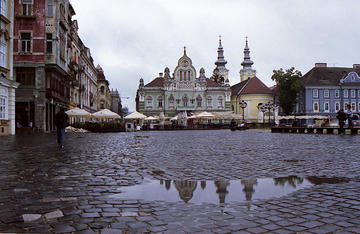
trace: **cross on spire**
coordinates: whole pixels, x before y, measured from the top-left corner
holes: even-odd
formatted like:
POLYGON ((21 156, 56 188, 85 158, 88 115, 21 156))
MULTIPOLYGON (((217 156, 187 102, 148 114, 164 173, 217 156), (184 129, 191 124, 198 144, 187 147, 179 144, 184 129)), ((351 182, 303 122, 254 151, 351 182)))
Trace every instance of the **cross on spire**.
POLYGON ((186 55, 186 46, 184 46, 184 55, 186 55))

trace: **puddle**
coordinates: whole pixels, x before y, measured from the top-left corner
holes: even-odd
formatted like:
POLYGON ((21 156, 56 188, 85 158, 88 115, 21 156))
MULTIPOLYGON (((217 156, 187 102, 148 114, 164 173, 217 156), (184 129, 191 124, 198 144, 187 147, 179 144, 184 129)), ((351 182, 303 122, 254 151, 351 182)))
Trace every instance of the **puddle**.
POLYGON ((307 179, 294 176, 289 177, 254 179, 231 180, 215 181, 188 181, 154 180, 145 178, 142 184, 120 188, 119 194, 111 195, 111 199, 140 199, 150 201, 186 202, 200 204, 204 202, 216 204, 244 201, 251 201, 261 199, 266 199, 280 197, 301 189, 312 186, 314 184, 307 179))

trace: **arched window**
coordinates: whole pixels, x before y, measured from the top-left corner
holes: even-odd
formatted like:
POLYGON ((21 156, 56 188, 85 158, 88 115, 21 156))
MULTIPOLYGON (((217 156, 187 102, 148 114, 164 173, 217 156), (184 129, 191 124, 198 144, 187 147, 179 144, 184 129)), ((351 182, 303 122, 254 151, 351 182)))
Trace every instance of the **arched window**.
POLYGON ((207 98, 207 107, 212 108, 212 98, 213 97, 209 96, 207 98))
POLYGON ((169 98, 169 108, 174 108, 174 98, 172 94, 171 94, 169 98))
POLYGON ((149 95, 146 99, 146 108, 148 109, 152 109, 152 105, 153 105, 152 101, 152 97, 150 96, 149 95))
POLYGON ((223 98, 224 97, 220 96, 218 98, 218 108, 223 108, 224 107, 223 102, 223 98))
POLYGON ((186 94, 185 94, 182 99, 183 101, 183 106, 186 106, 184 107, 188 106, 188 98, 186 94))
POLYGON ((202 99, 200 95, 198 95, 196 99, 197 107, 201 107, 202 105, 202 99))
POLYGON ((106 87, 102 86, 101 85, 100 90, 101 95, 104 95, 105 93, 105 88, 106 87))
POLYGON ((192 80, 191 79, 191 71, 188 71, 188 81, 192 80))
POLYGON ((163 107, 163 100, 162 96, 158 96, 157 100, 158 102, 158 107, 161 108, 163 107))

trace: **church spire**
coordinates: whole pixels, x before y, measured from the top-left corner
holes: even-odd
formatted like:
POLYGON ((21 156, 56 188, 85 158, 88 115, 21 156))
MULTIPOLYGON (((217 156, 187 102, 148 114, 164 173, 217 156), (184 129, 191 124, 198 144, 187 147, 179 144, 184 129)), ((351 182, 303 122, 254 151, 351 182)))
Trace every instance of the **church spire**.
POLYGON ((222 85, 224 85, 224 83, 227 79, 228 81, 228 72, 229 70, 224 66, 228 63, 227 62, 224 58, 224 50, 222 45, 221 36, 219 36, 219 44, 217 52, 218 52, 218 56, 216 62, 215 61, 216 68, 214 69, 212 78, 218 83, 222 85))
POLYGON ((254 63, 250 58, 250 50, 248 44, 248 37, 246 37, 246 39, 244 51, 244 59, 242 63, 241 64, 243 68, 240 71, 240 80, 243 81, 256 76, 256 70, 253 69, 252 66, 254 63))
POLYGON ((251 69, 252 64, 253 66, 253 61, 250 60, 250 50, 248 46, 248 41, 246 36, 246 41, 244 51, 244 60, 241 64, 243 67, 243 69, 251 69))
POLYGON ((227 63, 227 62, 224 58, 224 54, 223 56, 224 51, 221 40, 221 36, 219 36, 219 46, 217 51, 218 53, 217 61, 215 62, 216 68, 220 70, 221 68, 225 68, 226 70, 225 66, 227 63))

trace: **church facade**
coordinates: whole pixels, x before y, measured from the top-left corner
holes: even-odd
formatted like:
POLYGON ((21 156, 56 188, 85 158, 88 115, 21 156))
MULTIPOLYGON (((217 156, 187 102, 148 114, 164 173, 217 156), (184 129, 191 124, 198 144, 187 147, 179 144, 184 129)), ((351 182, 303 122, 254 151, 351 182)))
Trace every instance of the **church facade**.
POLYGON ((214 112, 220 112, 231 111, 231 92, 228 77, 228 71, 225 66, 227 62, 224 58, 223 53, 223 49, 220 38, 219 42, 218 57, 213 76, 209 78, 205 76, 205 70, 202 68, 198 70, 193 66, 192 61, 186 54, 186 48, 184 48, 184 54, 179 60, 172 74, 167 66, 162 74, 161 72, 158 77, 144 85, 144 81, 141 77, 136 99, 136 110, 148 116, 153 116, 163 114, 168 117, 174 116, 181 112, 194 113, 198 113, 203 111, 214 112))
POLYGON ((269 121, 269 114, 272 120, 277 111, 269 110, 265 113, 261 112, 258 108, 259 104, 274 103, 274 96, 273 91, 264 84, 256 75, 256 70, 252 68, 253 62, 250 58, 250 51, 247 39, 246 40, 244 51, 244 59, 241 64, 242 68, 239 73, 240 75, 240 82, 232 86, 231 87, 231 107, 232 111, 236 114, 242 115, 245 122, 260 123, 264 121, 269 121), (247 103, 242 106, 241 103, 247 103))

